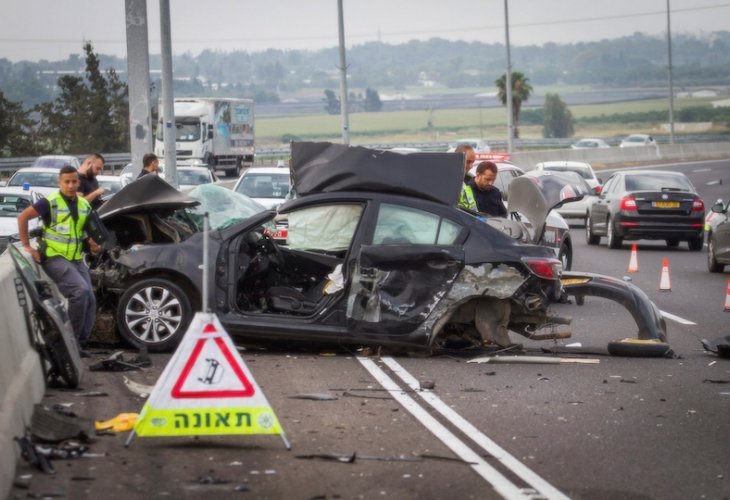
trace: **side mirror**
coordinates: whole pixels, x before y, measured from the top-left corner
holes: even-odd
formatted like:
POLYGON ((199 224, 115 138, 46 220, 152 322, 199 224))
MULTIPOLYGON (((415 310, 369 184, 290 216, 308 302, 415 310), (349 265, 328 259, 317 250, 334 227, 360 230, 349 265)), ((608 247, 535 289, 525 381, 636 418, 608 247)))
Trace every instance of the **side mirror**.
POLYGON ((714 204, 711 208, 711 211, 715 213, 724 213, 725 211, 725 207, 722 201, 718 201, 718 202, 714 204))
POLYGON ((212 124, 208 124, 208 128, 207 137, 209 139, 213 139, 214 135, 213 129, 213 125, 212 124))

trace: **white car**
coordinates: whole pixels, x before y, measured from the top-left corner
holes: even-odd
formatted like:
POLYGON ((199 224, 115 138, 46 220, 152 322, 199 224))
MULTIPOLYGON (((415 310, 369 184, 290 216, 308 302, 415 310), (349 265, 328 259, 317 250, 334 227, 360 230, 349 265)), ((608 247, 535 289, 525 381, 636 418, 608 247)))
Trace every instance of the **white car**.
POLYGON ((606 143, 603 139, 591 138, 585 138, 580 140, 570 147, 575 150, 582 149, 597 149, 610 148, 610 145, 606 143))
POLYGON ((107 200, 113 196, 117 192, 122 188, 121 176, 109 175, 97 175, 96 179, 100 187, 104 188, 104 192, 102 195, 102 200, 107 200))
POLYGON ((77 169, 81 166, 80 162, 77 157, 69 155, 45 155, 37 158, 30 167, 50 167, 59 169, 65 165, 70 165, 77 169))
MULTIPOLYGON (((10 236, 18 233, 18 228, 17 217, 23 210, 42 198, 41 194, 30 189, 26 190, 21 187, 5 187, 0 189, 0 253, 4 251, 10 240, 10 236)), ((41 226, 41 222, 40 217, 29 220, 29 231, 41 226)))
POLYGON ((628 147, 655 146, 657 146, 656 141, 650 135, 642 134, 632 134, 627 137, 621 141, 619 147, 623 148, 628 147))
MULTIPOLYGON (((597 176, 589 163, 572 161, 549 161, 536 164, 536 170, 546 170, 564 172, 575 172, 583 178, 596 195, 600 193, 602 182, 597 176)), ((565 218, 579 218, 585 221, 590 206, 596 197, 592 195, 584 198, 578 201, 566 203, 556 210, 565 218)))
POLYGON ((59 190, 58 185, 59 168, 51 167, 28 167, 17 170, 9 180, 7 184, 8 187, 15 187, 22 188, 26 187, 45 196, 59 190))
POLYGON ((476 153, 490 153, 491 149, 486 140, 474 138, 465 138, 450 142, 447 152, 454 152, 459 145, 463 144, 467 144, 471 146, 476 153))
POLYGON ((180 191, 186 191, 194 188, 202 184, 217 183, 219 180, 212 170, 207 167, 183 166, 177 166, 176 169, 178 183, 180 191))
POLYGON ((244 172, 239 178, 232 190, 248 196, 268 209, 275 209, 284 202, 291 188, 290 171, 288 167, 251 167, 244 172))

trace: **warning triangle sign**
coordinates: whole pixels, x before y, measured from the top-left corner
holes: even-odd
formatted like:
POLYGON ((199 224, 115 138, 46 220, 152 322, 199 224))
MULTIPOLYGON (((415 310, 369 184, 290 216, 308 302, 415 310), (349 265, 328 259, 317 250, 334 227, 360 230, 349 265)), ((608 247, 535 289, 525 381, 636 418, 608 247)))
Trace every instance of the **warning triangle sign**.
POLYGON ((247 434, 279 434, 289 448, 282 428, 271 406, 235 347, 230 337, 214 314, 197 313, 183 339, 162 373, 141 412, 133 431, 140 436, 169 436, 247 434))

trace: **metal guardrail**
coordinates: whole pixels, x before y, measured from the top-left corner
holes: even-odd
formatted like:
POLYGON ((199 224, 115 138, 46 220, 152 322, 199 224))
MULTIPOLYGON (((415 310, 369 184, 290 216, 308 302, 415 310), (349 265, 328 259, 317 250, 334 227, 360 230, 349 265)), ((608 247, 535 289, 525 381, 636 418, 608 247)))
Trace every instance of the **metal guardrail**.
MULTIPOLYGON (((513 144, 515 151, 542 149, 559 149, 568 148, 578 139, 574 138, 554 139, 541 139, 516 139, 513 144)), ((445 151, 449 148, 449 142, 431 142, 427 143, 380 143, 362 144, 362 146, 374 149, 387 149, 405 147, 419 149, 424 152, 445 151)), ((279 159, 288 159, 291 149, 287 146, 274 148, 258 148, 256 152, 255 163, 270 163, 279 159)), ((17 157, 15 158, 0 158, 0 174, 8 175, 18 169, 32 164, 36 157, 17 157)), ((675 136, 675 143, 730 142, 730 135, 725 134, 721 135, 681 135, 675 136)), ((106 169, 114 173, 131 161, 131 153, 103 153, 106 160, 106 169)), ((508 146, 506 140, 488 140, 493 151, 506 151, 508 146)), ((655 138, 659 144, 669 144, 669 136, 659 136, 655 138)), ((606 138, 605 140, 612 146, 617 146, 621 138, 606 138)), ((78 155, 80 161, 87 155, 78 155)))

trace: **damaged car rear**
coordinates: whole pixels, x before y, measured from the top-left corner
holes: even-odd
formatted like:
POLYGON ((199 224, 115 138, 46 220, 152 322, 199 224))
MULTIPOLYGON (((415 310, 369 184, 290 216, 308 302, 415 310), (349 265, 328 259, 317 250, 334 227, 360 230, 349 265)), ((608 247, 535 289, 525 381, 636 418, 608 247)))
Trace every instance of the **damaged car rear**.
POLYGON ((99 211, 102 219, 115 238, 92 264, 92 275, 103 305, 115 311, 120 335, 129 342, 156 351, 170 350, 180 341, 195 310, 201 306, 203 289, 209 290, 208 305, 239 344, 386 346, 397 349, 434 351, 446 346, 511 345, 510 331, 534 338, 551 338, 551 330, 541 335, 540 330, 570 321, 550 314, 550 303, 565 301, 567 294, 619 297, 637 320, 640 338, 665 338, 660 314, 636 287, 607 277, 614 289, 598 283, 594 275, 571 273, 572 283, 564 287, 562 265, 548 247, 519 242, 455 206, 461 189, 463 162, 461 155, 442 153, 416 153, 408 155, 333 144, 292 142, 292 175, 297 197, 279 206, 279 214, 287 217, 289 226, 285 245, 274 241, 276 212, 269 211, 244 196, 217 186, 202 186, 185 196, 153 176, 146 176, 124 188, 99 211), (203 214, 210 216, 208 248, 211 259, 207 286, 203 287, 203 214))

